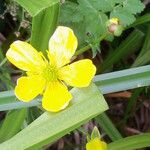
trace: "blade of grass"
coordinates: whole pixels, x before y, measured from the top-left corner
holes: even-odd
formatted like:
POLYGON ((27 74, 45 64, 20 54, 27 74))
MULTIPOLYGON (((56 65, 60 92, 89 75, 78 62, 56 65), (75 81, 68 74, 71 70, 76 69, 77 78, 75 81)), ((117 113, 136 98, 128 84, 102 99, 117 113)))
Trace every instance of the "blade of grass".
POLYGON ((122 150, 120 149, 127 150, 133 150, 142 148, 146 147, 150 147, 150 133, 144 133, 146 134, 137 135, 121 139, 117 141, 113 142, 109 144, 108 145, 108 150, 122 150))
POLYGON ((32 45, 33 46, 38 50, 42 51, 46 51, 48 47, 48 42, 50 37, 53 33, 55 29, 56 28, 59 11, 60 0, 39 0, 41 1, 35 0, 14 0, 19 4, 25 9, 26 9, 33 18, 32 21, 32 28, 31 41, 30 41, 32 45))
POLYGON ((126 28, 127 29, 133 27, 135 27, 142 24, 150 22, 150 13, 148 13, 138 18, 137 19, 134 23, 126 28))
POLYGON ((42 51, 46 51, 48 48, 48 42, 50 37, 53 33, 56 27, 57 23, 58 16, 59 12, 59 3, 55 3, 57 4, 53 5, 47 9, 43 11, 33 18, 32 23, 32 29, 31 40, 31 44, 38 50, 42 51))
POLYGON ((6 142, 0 144, 0 149, 7 150, 16 150, 20 149, 21 150, 25 149, 32 150, 52 142, 73 130, 77 128, 88 121, 89 120, 108 109, 108 107, 104 99, 103 95, 102 95, 94 84, 91 84, 89 87, 80 89, 75 88, 71 90, 71 94, 72 93, 74 98, 71 105, 68 108, 61 112, 57 113, 50 113, 46 112, 42 115, 30 125, 12 138, 6 142))
POLYGON ((132 66, 133 67, 135 67, 146 64, 150 62, 150 56, 149 58, 150 54, 150 37, 149 39, 150 35, 150 26, 149 26, 146 36, 144 44, 140 53, 132 66))
MULTIPOLYGON (((148 65, 146 66, 140 67, 118 71, 110 73, 103 74, 95 76, 94 81, 97 86, 102 93, 105 94, 122 91, 132 89, 146 86, 150 85, 150 65, 148 65)), ((13 91, 3 91, 5 92, 0 92, 0 111, 15 109, 19 108, 28 107, 37 106, 41 104, 41 98, 39 97, 32 101, 28 103, 21 102, 17 100, 15 96, 13 91)))
POLYGON ((27 112, 25 108, 24 109, 18 110, 13 110, 7 113, 7 115, 3 122, 3 123, 0 130, 0 143, 5 141, 9 139, 20 131, 23 124, 24 120, 26 116, 26 112, 27 112))
POLYGON ((128 104, 126 109, 125 112, 123 120, 125 123, 127 120, 129 115, 133 113, 131 112, 133 107, 134 107, 135 104, 140 94, 144 89, 145 88, 138 88, 137 90, 136 88, 132 95, 130 99, 128 100, 128 104))
POLYGON ((144 33, 139 30, 134 30, 118 47, 114 52, 105 59, 103 63, 99 66, 97 70, 98 70, 97 72, 99 73, 104 71, 108 69, 113 65, 120 61, 123 58, 129 55, 131 55, 131 53, 137 50, 141 46, 144 35, 144 33))
POLYGON ((25 9, 26 9, 31 16, 34 17, 44 10, 48 8, 57 3, 58 3, 58 0, 39 0, 41 1, 33 0, 29 0, 31 1, 25 0, 14 0, 19 4, 25 9))
POLYGON ((101 124, 100 125, 107 134, 111 139, 113 141, 115 141, 120 139, 123 137, 121 135, 112 122, 109 118, 105 113, 100 114, 98 117, 95 118, 97 123, 101 124))
POLYGON ((102 92, 104 94, 105 94, 122 91, 132 89, 141 87, 150 85, 150 65, 145 66, 141 67, 140 67, 128 69, 120 71, 98 75, 94 78, 94 81, 99 88, 102 92))

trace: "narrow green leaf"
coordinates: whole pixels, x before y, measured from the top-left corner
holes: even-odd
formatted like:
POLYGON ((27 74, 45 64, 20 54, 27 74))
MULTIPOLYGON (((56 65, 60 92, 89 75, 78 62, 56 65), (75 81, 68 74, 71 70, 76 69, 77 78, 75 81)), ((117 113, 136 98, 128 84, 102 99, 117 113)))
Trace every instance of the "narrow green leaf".
POLYGON ((31 1, 27 0, 14 0, 19 4, 23 7, 23 8, 27 10, 32 17, 33 17, 37 15, 45 9, 46 9, 51 6, 59 2, 57 1, 59 0, 39 0, 41 1, 35 0, 29 0, 31 1))
POLYGON ((58 18, 60 1, 58 0, 39 0, 41 1, 35 0, 14 0, 19 4, 25 9, 26 9, 33 18, 32 21, 32 27, 31 41, 32 46, 38 50, 42 51, 46 51, 48 48, 48 42, 50 37, 53 33, 57 25, 57 22, 58 18))
POLYGON ((124 118, 124 119, 122 120, 127 121, 129 115, 133 114, 132 113, 132 111, 131 113, 132 109, 136 103, 136 101, 137 101, 140 94, 143 90, 145 88, 140 88, 136 89, 133 93, 131 97, 128 101, 128 103, 127 107, 125 111, 124 118))
POLYGON ((150 13, 148 13, 138 18, 137 19, 134 23, 126 28, 127 29, 133 27, 135 27, 142 24, 150 22, 150 13))
POLYGON ((131 67, 143 66, 144 65, 148 64, 150 61, 150 48, 149 50, 136 60, 135 62, 131 67))
POLYGON ((103 74, 101 75, 97 75, 94 80, 94 81, 99 88, 102 92, 104 94, 106 94, 116 92, 132 89, 141 87, 150 85, 150 65, 148 65, 146 66, 140 67, 129 69, 124 70, 110 73, 103 74))
POLYGON ((57 23, 58 16, 59 12, 59 3, 57 3, 48 8, 44 10, 34 17, 32 21, 32 29, 31 40, 31 44, 38 50, 42 51, 46 51, 48 48, 48 42, 50 37, 53 33, 56 27, 57 23))
POLYGON ((61 137, 85 123, 89 120, 108 109, 108 107, 102 95, 94 84, 93 84, 89 86, 90 87, 79 89, 75 88, 71 90, 71 94, 72 93, 74 98, 72 104, 68 108, 61 112, 57 113, 50 113, 46 112, 42 115, 30 125, 12 138, 6 142, 5 142, 0 145, 0 149, 7 150, 23 150, 25 149, 32 150, 34 149, 55 141, 56 140, 61 137))
MULTIPOLYGON (((150 65, 145 66, 129 69, 124 70, 110 73, 103 74, 95 76, 94 81, 102 93, 105 94, 122 91, 132 89, 146 86, 150 85, 150 65)), ((0 111, 15 109, 19 108, 36 106, 41 105, 41 97, 38 97, 34 100, 28 103, 25 103, 18 100, 16 98, 13 91, 3 91, 5 92, 0 92, 0 111)))
POLYGON ((144 133, 146 134, 137 135, 125 138, 119 140, 109 144, 108 146, 108 150, 119 150, 123 149, 124 150, 133 150, 142 148, 146 147, 150 147, 150 133, 144 133))
POLYGON ((108 69, 114 64, 115 64, 123 58, 129 55, 130 53, 130 56, 132 52, 136 50, 141 46, 144 35, 144 33, 139 30, 134 30, 118 47, 112 54, 108 56, 102 64, 102 65, 99 66, 98 71, 99 69, 101 73, 102 72, 108 69))
POLYGON ((150 35, 150 26, 149 26, 146 36, 144 44, 137 58, 132 66, 132 67, 136 67, 142 65, 144 65, 150 62, 150 56, 149 58, 150 54, 150 37, 149 39, 150 35))
POLYGON ((3 122, 3 123, 0 129, 0 142, 3 142, 9 139, 20 131, 23 124, 24 120, 26 116, 26 111, 27 113, 26 109, 22 109, 20 110, 13 110, 7 113, 7 115, 3 122))
POLYGON ((122 138, 121 134, 119 132, 109 118, 105 113, 100 114, 97 118, 96 116, 96 120, 108 135, 111 139, 113 141, 115 141, 122 138))

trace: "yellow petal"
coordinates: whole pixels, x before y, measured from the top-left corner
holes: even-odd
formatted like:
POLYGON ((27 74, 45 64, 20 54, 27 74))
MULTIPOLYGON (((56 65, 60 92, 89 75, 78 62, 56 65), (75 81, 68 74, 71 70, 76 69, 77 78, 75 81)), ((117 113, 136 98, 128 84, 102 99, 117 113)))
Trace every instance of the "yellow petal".
POLYGON ((78 87, 85 87, 89 85, 96 72, 96 67, 95 67, 90 59, 84 59, 79 61, 78 61, 66 66, 62 67, 59 71, 59 76, 60 80, 64 80, 65 82, 71 86, 78 87))
POLYGON ((55 112, 59 111, 63 109, 68 105, 70 100, 72 99, 72 95, 71 94, 68 90, 66 86, 58 81, 54 82, 51 82, 48 84, 42 100, 42 104, 43 108, 47 110, 48 111, 55 112))
POLYGON ((86 144, 86 150, 107 150, 107 146, 106 143, 97 138, 96 138, 92 140, 86 144))
POLYGON ((44 89, 45 85, 45 80, 39 76, 34 76, 34 75, 32 76, 24 76, 20 78, 17 80, 17 84, 15 88, 15 94, 18 99, 22 101, 27 102, 34 99, 34 98, 40 94, 41 94, 44 89))
POLYGON ((67 27, 59 26, 56 30, 52 36, 49 41, 49 52, 48 56, 52 64, 56 64, 59 68, 60 67, 70 62, 71 57, 73 56, 77 47, 77 42, 78 44, 76 36, 74 34, 73 30, 67 27))
POLYGON ((11 44, 9 49, 6 54, 7 59, 14 65, 18 68, 23 70, 26 71, 35 71, 42 67, 43 66, 45 66, 45 63, 42 58, 39 52, 34 49, 29 43, 20 41, 16 41, 11 44))

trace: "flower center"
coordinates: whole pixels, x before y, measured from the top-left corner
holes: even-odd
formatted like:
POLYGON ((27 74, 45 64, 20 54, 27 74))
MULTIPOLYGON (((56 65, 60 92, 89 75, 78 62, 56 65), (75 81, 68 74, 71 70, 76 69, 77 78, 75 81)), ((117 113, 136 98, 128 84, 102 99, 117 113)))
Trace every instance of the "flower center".
POLYGON ((47 66, 43 71, 43 75, 47 82, 49 82, 57 80, 58 76, 58 72, 56 67, 55 66, 47 65, 47 66))

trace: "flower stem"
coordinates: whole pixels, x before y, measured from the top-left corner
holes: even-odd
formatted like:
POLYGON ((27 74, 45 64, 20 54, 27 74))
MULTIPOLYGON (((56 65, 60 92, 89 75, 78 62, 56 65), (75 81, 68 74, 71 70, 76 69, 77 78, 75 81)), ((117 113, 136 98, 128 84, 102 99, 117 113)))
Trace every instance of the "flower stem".
MULTIPOLYGON (((84 47, 76 51, 75 56, 77 56, 85 52, 91 48, 91 44, 89 44, 84 47)), ((104 34, 98 39, 94 41, 96 42, 93 43, 101 42, 104 38, 105 39, 108 34, 108 33, 104 34)))

